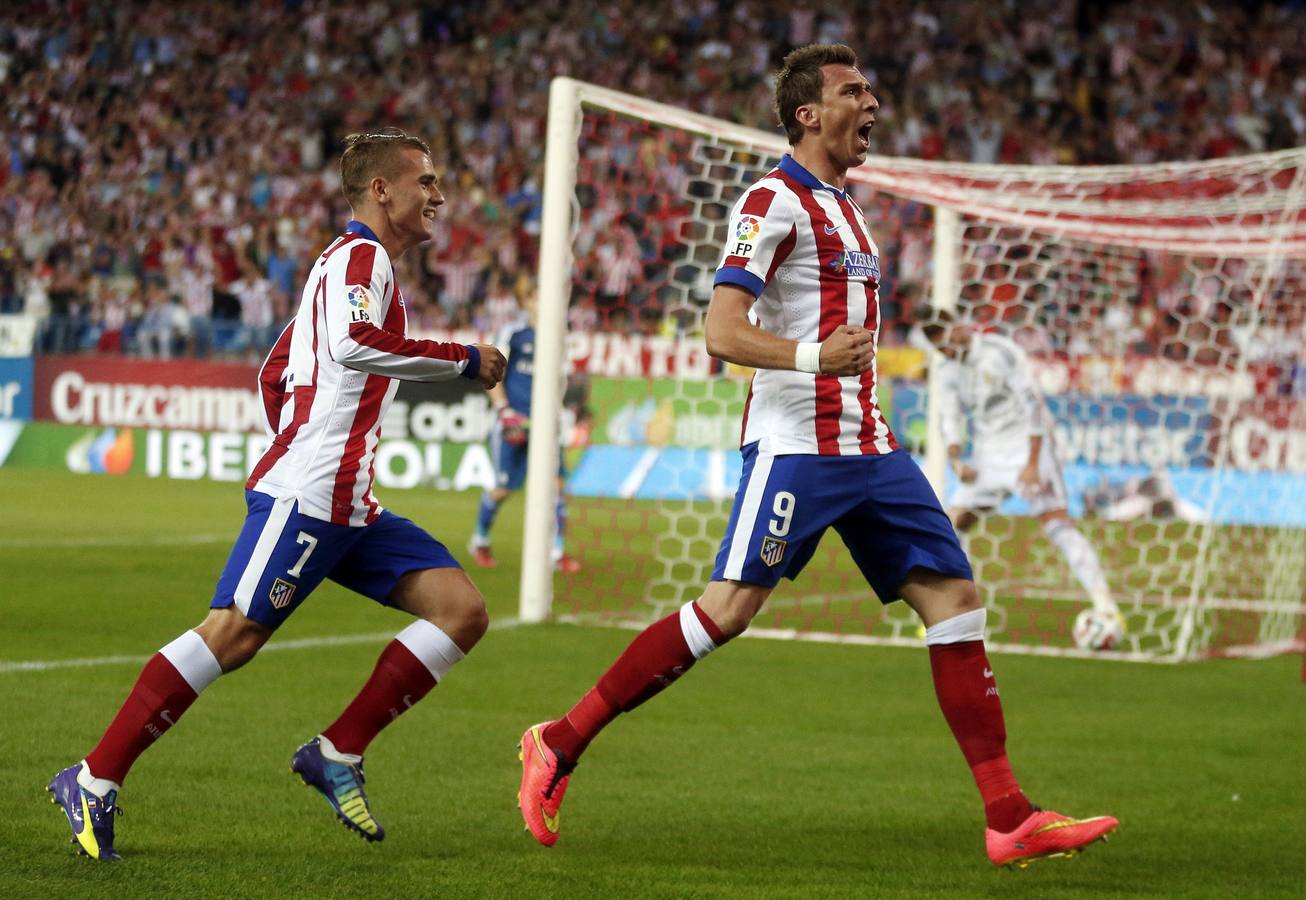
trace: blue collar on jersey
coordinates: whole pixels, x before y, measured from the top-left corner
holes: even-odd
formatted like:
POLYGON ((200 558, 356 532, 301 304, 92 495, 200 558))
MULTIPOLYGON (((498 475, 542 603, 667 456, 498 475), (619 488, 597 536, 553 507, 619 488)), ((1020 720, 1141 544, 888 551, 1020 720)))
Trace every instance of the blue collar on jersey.
POLYGON ((345 232, 359 235, 365 239, 380 243, 379 239, 369 226, 357 220, 351 220, 346 224, 345 232))
POLYGON ((794 160, 790 154, 785 153, 777 167, 806 187, 813 189, 824 189, 833 193, 841 199, 845 199, 848 193, 823 182, 794 160))

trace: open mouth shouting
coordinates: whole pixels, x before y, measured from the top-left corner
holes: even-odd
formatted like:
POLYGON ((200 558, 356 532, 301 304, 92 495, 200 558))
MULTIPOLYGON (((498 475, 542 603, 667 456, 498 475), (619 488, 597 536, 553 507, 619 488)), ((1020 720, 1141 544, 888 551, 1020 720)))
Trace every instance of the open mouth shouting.
POLYGON ((858 128, 856 132, 856 146, 862 152, 866 152, 869 150, 870 138, 870 133, 874 125, 874 119, 871 119, 858 128))

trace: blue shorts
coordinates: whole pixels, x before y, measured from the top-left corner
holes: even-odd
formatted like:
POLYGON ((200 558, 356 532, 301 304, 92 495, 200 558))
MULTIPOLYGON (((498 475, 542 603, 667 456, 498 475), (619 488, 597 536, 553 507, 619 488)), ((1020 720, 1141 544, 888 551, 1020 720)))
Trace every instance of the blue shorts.
MULTIPOLYGON (((495 487, 516 491, 523 486, 527 472, 529 442, 518 444, 512 444, 504 440, 502 424, 496 420, 489 436, 489 447, 491 459, 495 472, 495 487)), ((566 471, 564 462, 560 453, 559 464, 559 478, 566 478, 566 471)))
POLYGON ((911 569, 919 567, 957 578, 974 579, 971 568, 954 529, 926 478, 907 452, 901 450, 878 456, 760 455, 756 443, 744 447, 741 479, 712 578, 774 587, 783 576, 793 580, 809 561, 826 529, 832 526, 841 537, 868 583, 883 603, 893 601, 911 569))
POLYGON ((385 510, 371 524, 361 527, 337 525, 301 514, 295 498, 276 498, 257 491, 246 491, 248 515, 218 582, 210 607, 225 608, 234 605, 246 616, 271 629, 278 628, 326 577, 383 605, 389 605, 389 596, 404 573, 431 568, 460 568, 446 547, 409 520, 385 510))

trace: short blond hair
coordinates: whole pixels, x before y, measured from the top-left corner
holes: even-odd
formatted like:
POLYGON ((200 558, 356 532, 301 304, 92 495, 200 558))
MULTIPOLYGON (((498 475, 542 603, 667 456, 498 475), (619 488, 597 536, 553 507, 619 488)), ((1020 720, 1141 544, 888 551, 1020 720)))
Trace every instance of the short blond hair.
POLYGON ((417 149, 430 157, 430 148, 424 141, 397 128, 384 128, 380 132, 350 134, 345 139, 345 147, 340 160, 340 170, 342 190, 352 209, 359 207, 367 195, 371 181, 374 177, 394 178, 399 167, 404 149, 417 149))

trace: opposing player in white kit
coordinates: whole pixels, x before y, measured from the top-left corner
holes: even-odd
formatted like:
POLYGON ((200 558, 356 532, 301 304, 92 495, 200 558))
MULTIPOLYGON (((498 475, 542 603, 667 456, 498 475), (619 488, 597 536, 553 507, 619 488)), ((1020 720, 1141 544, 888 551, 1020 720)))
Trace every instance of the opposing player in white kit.
POLYGON ((780 579, 798 575, 828 527, 837 531, 875 593, 885 604, 902 597, 924 622, 938 701, 974 775, 985 805, 987 854, 998 865, 1072 854, 1117 826, 1113 817, 1078 820, 1037 809, 1025 798, 1007 760, 1002 709, 983 645, 985 614, 954 530, 919 468, 896 442, 877 404, 875 358, 880 260, 865 219, 846 189, 846 171, 865 162, 878 104, 846 45, 813 45, 790 53, 776 79, 776 106, 793 152, 744 193, 734 208, 706 319, 706 347, 714 357, 757 369, 743 417, 743 474, 714 572, 700 598, 644 630, 566 716, 530 727, 522 736, 519 806, 528 829, 546 847, 557 843, 561 802, 580 754, 605 725, 666 688, 701 658, 746 629, 780 579))
POLYGON ((1056 457, 1051 417, 1026 354, 1012 339, 956 322, 951 312, 933 309, 919 315, 922 333, 943 356, 941 369, 942 435, 959 484, 953 495, 950 514, 956 528, 964 532, 974 527, 982 513, 994 511, 1014 492, 1025 498, 1048 538, 1057 547, 1099 613, 1119 618, 1120 613, 1112 597, 1096 551, 1068 515, 1068 497, 1060 464, 1056 457), (968 421, 973 451, 971 464, 962 459, 964 427, 968 421))
POLYGON ((506 361, 495 347, 407 339, 406 309, 390 261, 430 238, 432 221, 443 200, 426 143, 399 131, 349 136, 340 162, 342 185, 355 217, 313 264, 295 317, 279 338, 259 376, 269 427, 276 437, 246 482, 247 519, 222 573, 207 618, 153 655, 103 737, 84 760, 58 773, 47 787, 63 808, 81 852, 98 859, 117 859, 113 826, 118 792, 132 764, 218 676, 246 664, 292 612, 325 578, 418 617, 386 647, 365 686, 335 722, 293 754, 292 770, 324 795, 342 824, 369 841, 385 837, 363 791, 363 749, 382 728, 424 696, 482 636, 489 622, 482 596, 444 546, 412 522, 381 508, 371 493, 373 458, 383 421, 400 379, 428 382, 467 376, 489 389, 500 381, 506 361))

